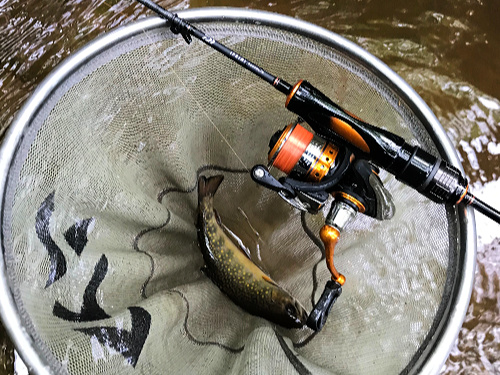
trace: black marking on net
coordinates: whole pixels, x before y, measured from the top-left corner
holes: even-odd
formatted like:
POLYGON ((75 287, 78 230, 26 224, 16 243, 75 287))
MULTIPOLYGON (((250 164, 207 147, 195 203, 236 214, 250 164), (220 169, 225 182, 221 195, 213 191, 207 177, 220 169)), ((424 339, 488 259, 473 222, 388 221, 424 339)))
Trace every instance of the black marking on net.
POLYGON ((131 330, 129 331, 115 327, 103 327, 77 328, 73 330, 81 332, 91 337, 95 337, 101 344, 113 349, 120 353, 131 366, 135 367, 137 363, 150 330, 151 324, 151 316, 144 308, 133 306, 128 308, 131 315, 131 330))
POLYGON ((54 199, 55 191, 54 191, 48 195, 42 203, 37 211, 35 223, 35 228, 37 236, 48 252, 50 263, 50 269, 48 278, 45 287, 46 289, 48 287, 65 275, 67 270, 66 259, 62 251, 53 240, 50 234, 50 222, 52 214, 54 210, 54 199))
POLYGON ((88 230, 89 226, 95 221, 94 217, 78 221, 67 230, 64 234, 66 241, 70 247, 74 250, 78 257, 80 256, 88 241, 88 230))
POLYGON ((285 354, 290 362, 298 373, 301 375, 312 375, 311 371, 308 370, 305 366, 292 351, 288 346, 285 341, 283 337, 276 331, 275 330, 275 334, 282 349, 285 354))
POLYGON ((99 287, 106 275, 108 270, 108 261, 105 255, 102 255, 99 261, 96 265, 91 279, 84 292, 83 303, 80 312, 76 313, 69 310, 56 301, 53 310, 53 315, 66 321, 81 322, 86 322, 104 319, 111 317, 98 305, 96 296, 98 287, 99 287))
POLYGON ((241 353, 244 349, 244 345, 238 348, 233 348, 215 341, 202 341, 197 339, 193 336, 189 330, 188 325, 188 320, 190 312, 190 307, 189 302, 183 293, 178 290, 172 289, 171 291, 175 293, 179 294, 184 301, 186 305, 186 313, 183 325, 184 330, 189 340, 197 345, 211 345, 216 346, 229 352, 235 354, 241 353))

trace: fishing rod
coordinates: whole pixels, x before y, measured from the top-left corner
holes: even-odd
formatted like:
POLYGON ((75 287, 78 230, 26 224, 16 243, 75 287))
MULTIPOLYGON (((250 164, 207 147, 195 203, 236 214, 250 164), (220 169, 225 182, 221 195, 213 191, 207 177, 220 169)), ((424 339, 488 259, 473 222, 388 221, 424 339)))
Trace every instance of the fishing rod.
POLYGON ((297 114, 308 123, 315 132, 326 138, 350 147, 364 159, 371 161, 380 167, 395 175, 397 179, 416 189, 421 193, 435 202, 456 204, 463 202, 500 224, 500 212, 474 196, 468 189, 468 184, 466 179, 457 168, 416 146, 411 146, 402 138, 392 133, 369 124, 341 108, 308 82, 302 80, 293 86, 284 80, 268 72, 177 16, 150 0, 136 0, 171 23, 170 27, 173 33, 182 35, 187 43, 191 43, 193 36, 253 73, 287 96, 285 105, 287 109, 297 114))
POLYGON ((324 244, 327 266, 332 276, 326 284, 322 295, 310 314, 306 325, 317 331, 322 328, 334 303, 342 291, 345 277, 336 270, 333 261, 334 250, 341 233, 357 214, 361 213, 380 220, 393 218, 395 208, 390 193, 386 190, 378 176, 379 168, 386 170, 399 180, 437 203, 457 205, 463 202, 500 224, 500 212, 474 196, 469 190, 468 181, 458 168, 416 146, 412 146, 401 137, 386 130, 373 126, 351 113, 344 110, 307 81, 301 80, 293 86, 284 80, 268 72, 167 10, 150 0, 136 0, 169 22, 173 34, 180 34, 189 45, 193 36, 269 83, 277 90, 286 95, 285 107, 296 114, 311 127, 315 135, 302 127, 298 121, 275 133, 270 140, 268 158, 269 163, 285 173, 286 177, 275 179, 265 165, 255 165, 250 173, 253 180, 265 187, 275 191, 287 202, 298 209, 316 214, 331 194, 335 198, 319 235, 324 244))

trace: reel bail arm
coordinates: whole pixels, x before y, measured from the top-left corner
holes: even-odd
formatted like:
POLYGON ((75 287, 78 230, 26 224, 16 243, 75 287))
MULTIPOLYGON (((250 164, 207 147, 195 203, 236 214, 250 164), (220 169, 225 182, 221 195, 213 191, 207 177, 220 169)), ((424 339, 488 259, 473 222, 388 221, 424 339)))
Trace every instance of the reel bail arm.
POLYGON ((294 186, 294 180, 286 178, 281 178, 278 180, 272 176, 267 168, 262 165, 255 165, 251 171, 251 178, 260 185, 277 192, 280 197, 292 206, 300 210, 315 214, 321 209, 327 200, 329 195, 324 190, 320 189, 309 191, 305 191, 298 189, 294 186))

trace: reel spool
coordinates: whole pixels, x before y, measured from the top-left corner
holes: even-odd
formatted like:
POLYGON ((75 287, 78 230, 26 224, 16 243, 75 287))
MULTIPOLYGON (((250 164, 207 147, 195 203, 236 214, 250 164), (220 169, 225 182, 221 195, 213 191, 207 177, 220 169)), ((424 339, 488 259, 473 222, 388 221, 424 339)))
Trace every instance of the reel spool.
POLYGON ((285 173, 297 179, 301 179, 318 182, 322 180, 326 175, 335 173, 336 169, 336 159, 339 153, 339 148, 305 129, 299 124, 290 124, 281 131, 276 133, 271 139, 269 144, 270 150, 268 156, 269 165, 272 165, 285 173))
MULTIPOLYGON (((110 32, 76 53, 47 78, 18 115, 2 147, 0 157, 1 232, 0 283, 2 318, 19 352, 34 374, 148 373, 152 374, 201 372, 219 374, 229 370, 249 374, 270 372, 291 373, 299 367, 313 373, 438 373, 459 330, 471 293, 475 251, 473 211, 435 204, 381 172, 381 179, 394 196, 396 216, 383 224, 364 215, 343 237, 336 252, 339 267, 350 272, 343 292, 321 333, 282 330, 237 308, 198 271, 202 264, 192 222, 197 199, 192 193, 197 173, 225 173, 225 183, 215 200, 223 221, 249 244, 255 241, 249 224, 260 234, 259 251, 263 267, 310 310, 322 295, 314 281, 329 279, 318 236, 325 217, 298 213, 266 189, 257 189, 246 168, 261 162, 274 128, 292 120, 281 99, 249 73, 194 40, 189 46, 165 26, 164 20, 151 17, 110 32)), ((326 83, 321 90, 371 123, 384 124, 391 131, 459 166, 457 158, 439 123, 419 97, 380 61, 337 35, 299 20, 263 12, 229 9, 202 9, 180 12, 180 16, 275 71, 326 83), (291 67, 289 55, 301 54, 291 67)), ((340 169, 344 163, 340 147, 334 164, 340 169)))

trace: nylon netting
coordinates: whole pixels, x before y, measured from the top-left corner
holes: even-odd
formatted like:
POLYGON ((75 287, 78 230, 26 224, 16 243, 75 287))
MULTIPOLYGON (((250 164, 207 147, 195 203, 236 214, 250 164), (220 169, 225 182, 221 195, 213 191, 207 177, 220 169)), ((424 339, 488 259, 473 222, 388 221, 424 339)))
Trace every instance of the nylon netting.
MULTIPOLYGON (((310 329, 286 330, 249 314, 235 305, 200 271, 203 261, 196 239, 196 176, 224 173, 225 179, 214 201, 224 223, 248 245, 253 259, 310 311, 329 276, 318 235, 327 211, 314 216, 294 210, 272 192, 255 185, 248 172, 253 164, 265 163, 271 134, 296 118, 284 108, 284 97, 243 69, 197 41, 189 45, 166 30, 148 31, 102 52, 59 86, 31 126, 18 152, 12 175, 10 213, 3 224, 10 247, 6 252, 13 289, 29 332, 44 349, 56 372, 76 374, 146 373, 151 374, 264 374, 268 373, 335 374, 380 374, 400 372, 411 367, 440 318, 449 268, 453 266, 455 222, 443 206, 434 204, 382 172, 381 176, 397 205, 395 218, 385 223, 360 216, 342 235, 336 251, 336 266, 348 279, 324 329, 315 336, 310 329)), ((424 128, 406 104, 377 77, 337 51, 311 39, 275 28, 227 23, 211 23, 198 26, 238 52, 292 83, 304 77, 350 112, 436 152, 424 128)))

